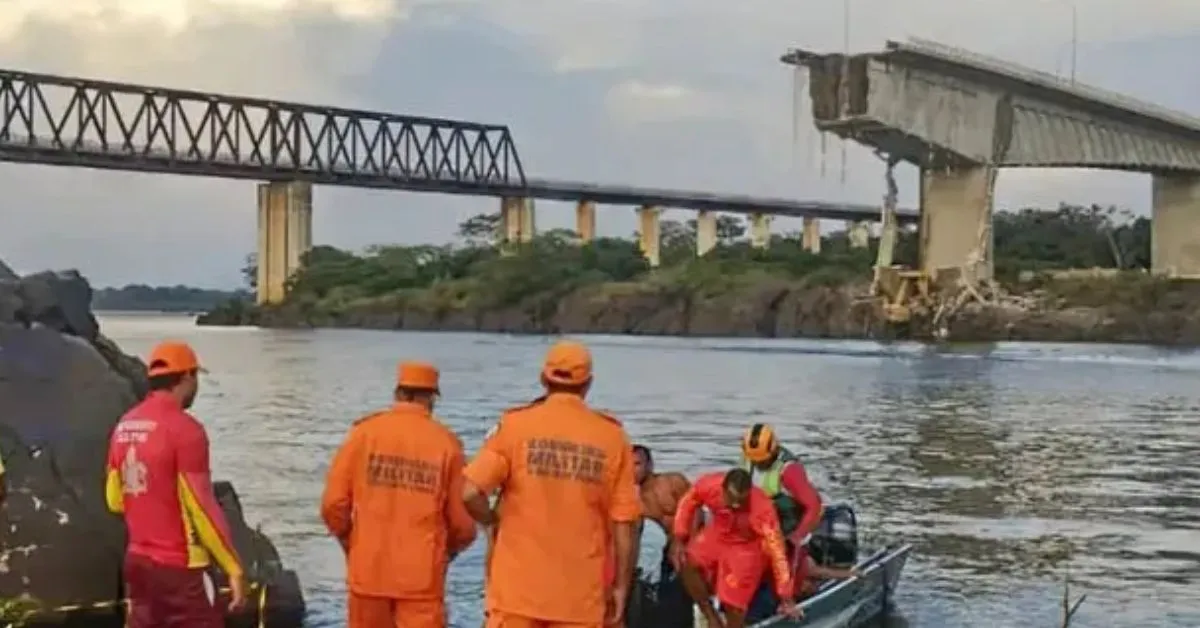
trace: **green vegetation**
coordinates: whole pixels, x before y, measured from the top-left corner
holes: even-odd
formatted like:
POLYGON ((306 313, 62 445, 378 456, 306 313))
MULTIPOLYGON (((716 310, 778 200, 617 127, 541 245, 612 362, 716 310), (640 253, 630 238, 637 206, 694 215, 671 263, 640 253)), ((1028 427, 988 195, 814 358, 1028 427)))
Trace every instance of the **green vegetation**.
MULTIPOLYGON (((826 234, 819 255, 802 250, 799 233, 777 235, 766 250, 750 247, 742 219, 726 215, 718 221, 718 246, 705 257, 695 257, 696 222, 661 221, 661 267, 651 270, 638 249, 636 238, 600 238, 582 245, 569 230, 543 232, 526 244, 493 247, 499 219, 496 215, 478 215, 460 224, 458 242, 437 246, 374 246, 359 254, 326 246, 315 246, 290 284, 288 302, 265 313, 240 300, 212 311, 210 321, 257 322, 260 314, 286 312, 291 319, 319 324, 356 324, 355 313, 385 318, 396 313, 419 311, 433 324, 462 313, 477 318, 495 312, 519 310, 535 321, 548 321, 573 296, 593 305, 650 293, 661 301, 682 302, 685 306, 726 301, 735 309, 755 286, 785 285, 789 291, 818 291, 865 285, 870 279, 878 241, 873 239, 869 248, 851 249, 845 231, 826 234)), ((997 213, 993 226, 996 276, 1004 284, 1044 285, 1045 271, 1076 269, 1140 269, 1149 266, 1150 220, 1099 207, 1060 206, 1056 211, 1023 210, 997 213)), ((897 243, 895 264, 917 264, 916 231, 904 230, 897 243)), ((243 271, 249 281, 256 275, 252 258, 243 271)))
POLYGON ((203 289, 180 285, 155 287, 138 284, 132 284, 119 288, 102 288, 94 291, 92 304, 95 310, 122 311, 198 312, 209 310, 219 305, 235 300, 250 300, 250 293, 245 291, 227 291, 203 289))
POLYGON ((1065 206, 1051 212, 1027 209, 1016 212, 997 212, 993 225, 996 275, 1001 281, 1014 279, 1023 271, 1039 271, 1100 268, 1126 270, 1149 269, 1151 250, 1151 222, 1149 218, 1135 218, 1128 212, 1110 208, 1065 206))
POLYGON ((26 594, 23 594, 17 597, 0 599, 0 622, 4 622, 4 625, 12 627, 21 626, 42 611, 41 604, 36 600, 26 594))

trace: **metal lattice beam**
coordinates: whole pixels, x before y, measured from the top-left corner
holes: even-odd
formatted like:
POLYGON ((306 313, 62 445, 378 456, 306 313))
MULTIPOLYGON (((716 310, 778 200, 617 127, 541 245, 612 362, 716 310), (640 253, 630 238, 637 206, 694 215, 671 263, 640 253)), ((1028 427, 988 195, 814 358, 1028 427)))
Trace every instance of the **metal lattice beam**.
POLYGON ((263 180, 305 180, 320 184, 475 194, 524 188, 526 179, 511 134, 506 126, 346 109, 0 70, 0 157, 2 161, 263 180))

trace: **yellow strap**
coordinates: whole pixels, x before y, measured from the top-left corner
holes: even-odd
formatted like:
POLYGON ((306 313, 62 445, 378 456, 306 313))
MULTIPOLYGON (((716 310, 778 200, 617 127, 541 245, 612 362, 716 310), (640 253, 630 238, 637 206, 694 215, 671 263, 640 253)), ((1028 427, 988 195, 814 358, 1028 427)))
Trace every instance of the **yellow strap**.
POLYGON ((260 589, 258 609, 258 628, 266 628, 266 613, 267 591, 267 586, 261 586, 260 589))

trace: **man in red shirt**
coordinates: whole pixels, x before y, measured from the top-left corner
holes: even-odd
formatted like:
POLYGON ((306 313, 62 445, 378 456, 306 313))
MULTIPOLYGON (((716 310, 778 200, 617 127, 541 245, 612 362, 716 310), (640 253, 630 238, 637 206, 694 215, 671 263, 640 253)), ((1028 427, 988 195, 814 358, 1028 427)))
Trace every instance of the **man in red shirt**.
POLYGON ((750 473, 743 469, 734 469, 726 473, 712 473, 700 477, 680 501, 673 523, 675 558, 684 586, 700 608, 711 628, 744 628, 746 612, 757 590, 768 563, 774 575, 777 595, 781 601, 779 611, 794 618, 800 612, 794 603, 790 570, 779 521, 771 501, 763 491, 753 485, 750 473), (712 515, 710 522, 689 541, 694 517, 701 506, 707 508, 712 515), (718 615, 710 601, 714 590, 725 618, 718 615))
POLYGON ((128 628, 223 628, 225 611, 216 605, 216 588, 206 569, 214 560, 228 576, 231 592, 230 611, 245 605, 244 572, 234 547, 225 516, 216 499, 211 485, 208 440, 203 426, 187 412, 197 394, 200 366, 194 351, 182 342, 165 342, 155 347, 148 361, 149 396, 122 417, 111 435, 107 463, 106 497, 109 510, 124 516, 129 539, 123 569, 127 596, 130 602, 128 628))

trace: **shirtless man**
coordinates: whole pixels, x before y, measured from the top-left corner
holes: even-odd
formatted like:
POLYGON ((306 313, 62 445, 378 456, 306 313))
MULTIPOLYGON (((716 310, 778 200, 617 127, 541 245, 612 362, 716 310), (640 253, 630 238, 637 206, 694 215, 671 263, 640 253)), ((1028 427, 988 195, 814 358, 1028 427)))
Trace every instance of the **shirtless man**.
POLYGON ((690 487, 690 483, 682 473, 655 473, 652 454, 649 448, 641 444, 633 446, 635 469, 635 479, 639 487, 643 510, 643 520, 650 520, 658 524, 665 534, 670 538, 675 512, 680 500, 690 487))
MULTIPOLYGON (((667 539, 667 546, 663 549, 657 595, 658 603, 657 612, 651 625, 662 628, 692 628, 694 622, 692 608, 693 603, 678 578, 676 568, 671 559, 671 549, 673 524, 677 506, 692 484, 680 473, 655 473, 652 451, 644 445, 635 445, 633 449, 635 468, 635 479, 639 487, 643 510, 643 522, 647 520, 655 522, 663 531, 667 539)), ((697 515, 697 521, 693 523, 693 531, 702 519, 697 515)))

